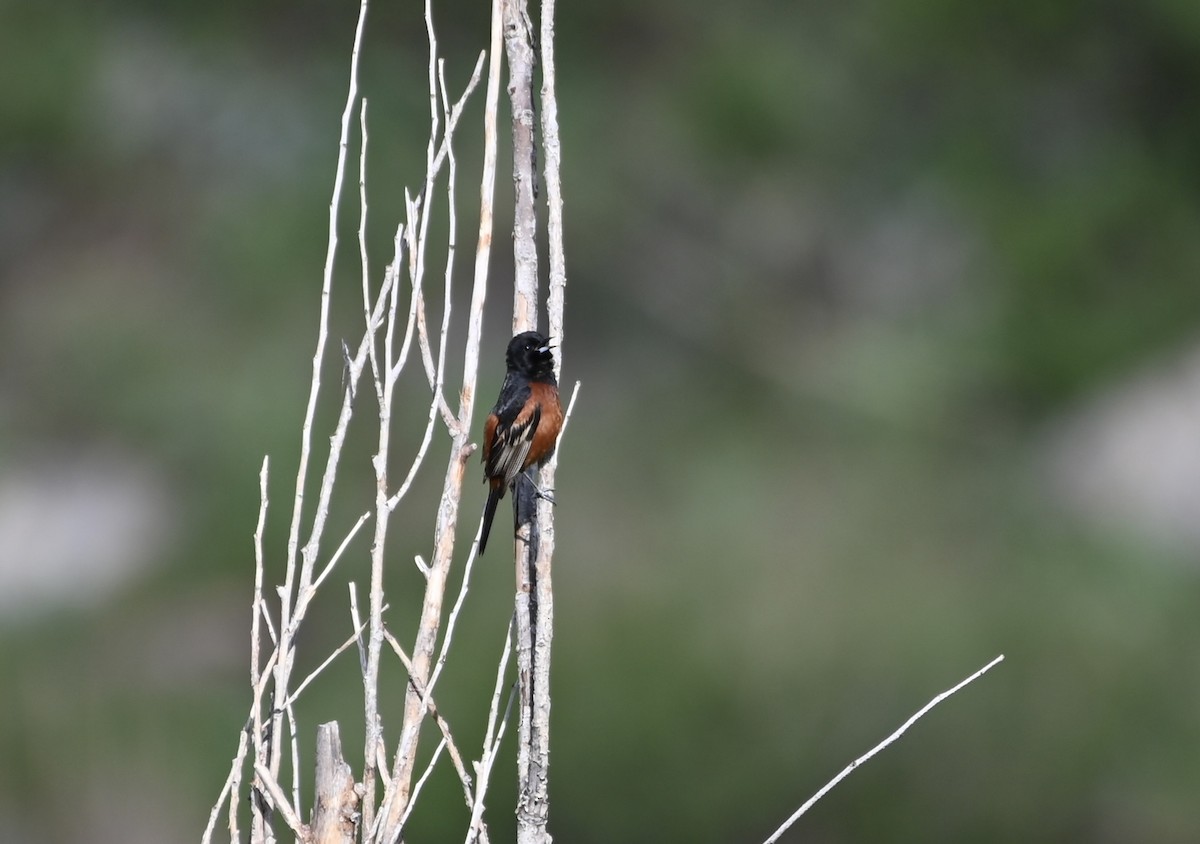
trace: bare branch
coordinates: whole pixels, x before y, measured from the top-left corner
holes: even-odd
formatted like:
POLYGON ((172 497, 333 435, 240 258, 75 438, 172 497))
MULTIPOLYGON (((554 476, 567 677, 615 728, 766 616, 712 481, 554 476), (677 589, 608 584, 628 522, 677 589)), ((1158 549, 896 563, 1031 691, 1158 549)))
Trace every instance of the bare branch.
POLYGON ((475 260, 472 298, 470 308, 462 387, 460 395, 459 424, 469 429, 474 406, 483 312, 486 299, 488 272, 493 235, 497 148, 497 127, 501 66, 502 29, 501 24, 500 0, 491 0, 491 29, 488 54, 489 60, 484 119, 484 147, 480 194, 480 217, 475 260))
POLYGON ((805 803, 765 840, 764 844, 773 844, 815 803, 855 769, 894 742, 918 720, 935 706, 978 678, 1005 659, 1000 655, 986 665, 951 688, 938 694, 906 721, 895 731, 865 754, 856 759, 825 785, 805 803))
MULTIPOLYGON (((364 96, 361 103, 359 124, 360 130, 359 185, 360 217, 358 231, 358 237, 360 257, 360 276, 367 335, 373 336, 372 305, 370 293, 370 277, 368 251, 366 238, 368 205, 366 185, 367 181, 367 150, 369 137, 367 118, 367 100, 364 96)), ((382 391, 378 376, 379 370, 374 341, 368 347, 376 391, 377 401, 382 399, 382 391)))
MULTIPOLYGON (((363 788, 361 807, 364 826, 369 829, 373 821, 375 794, 375 749, 383 740, 378 708, 378 669, 383 627, 382 617, 384 556, 390 510, 386 507, 387 491, 387 470, 390 441, 390 414, 395 378, 381 376, 384 371, 390 372, 395 328, 397 319, 399 282, 398 270, 390 276, 393 282, 388 301, 384 347, 384 365, 380 366, 376 358, 372 358, 373 375, 375 379, 379 425, 376 451, 372 461, 375 472, 375 522, 371 553, 371 572, 369 598, 369 632, 366 651, 366 669, 364 673, 364 720, 365 726, 363 788)), ((368 138, 364 130, 362 141, 362 170, 365 178, 365 161, 368 138)), ((369 322, 366 330, 373 350, 375 329, 369 322)), ((361 197, 363 226, 367 213, 365 189, 361 197)), ((413 298, 414 306, 420 293, 414 286, 413 298)), ((400 258, 398 250, 393 265, 398 267, 400 258)))
MULTIPOLYGON (((227 805, 231 840, 239 840, 238 817, 245 760, 252 762, 250 841, 274 842, 273 818, 282 818, 300 841, 350 841, 358 833, 364 842, 396 841, 443 752, 452 760, 472 816, 471 837, 487 844, 487 830, 482 820, 483 799, 432 694, 444 669, 470 585, 476 551, 469 549, 457 595, 447 615, 446 597, 467 462, 476 447, 470 442, 492 234, 501 53, 505 19, 500 0, 494 0, 484 124, 485 145, 480 197, 480 221, 460 395, 456 414, 445 398, 457 229, 457 162, 452 141, 468 98, 480 83, 487 52, 481 53, 461 98, 451 103, 433 26, 432 0, 423 3, 429 49, 430 130, 423 187, 415 197, 406 191, 406 221, 396 229, 394 255, 377 290, 372 290, 368 243, 368 102, 360 96, 358 79, 368 1, 360 0, 330 208, 317 340, 305 413, 284 572, 273 588, 279 602, 277 613, 264 595, 266 568, 263 540, 267 511, 267 462, 262 465, 259 523, 255 535, 255 585, 252 605, 251 682, 254 699, 228 774, 203 836, 210 843, 220 813, 227 805), (409 658, 383 623, 385 555, 389 516, 410 489, 430 449, 439 415, 452 441, 428 564, 415 557, 426 581, 416 638, 409 658), (341 340, 344 367, 342 400, 319 481, 314 484, 314 428, 329 331, 339 216, 356 105, 359 135, 357 240, 364 327, 356 351, 341 340), (357 644, 364 691, 365 738, 362 783, 356 787, 352 768, 343 760, 334 722, 319 727, 316 802, 311 830, 301 819, 301 757, 295 703, 339 656, 357 644), (354 583, 349 584, 354 631, 298 683, 294 684, 300 631, 309 609, 372 515, 376 515, 370 554, 371 578, 367 613, 361 617, 354 583), (378 409, 377 441, 373 456, 375 506, 359 515, 327 560, 320 553, 353 413, 359 379, 369 366, 378 409), (398 488, 389 483, 392 417, 398 380, 415 345, 430 388, 428 415, 419 447, 398 488), (381 649, 386 639, 409 671, 399 738, 389 775, 378 691, 381 649), (447 168, 446 193, 449 228, 439 324, 430 326, 424 287, 427 249, 441 168, 447 168), (442 737, 415 785, 412 774, 424 718, 435 721, 442 737), (290 794, 284 792, 284 766, 291 775, 290 794), (312 523, 302 545, 301 524, 312 523)), ((507 724, 513 697, 498 724, 499 698, 514 642, 505 640, 480 766, 486 782, 507 724)), ((523 122, 529 141, 524 184, 530 210, 536 189, 532 143, 534 121, 531 94, 523 122)), ((534 288, 526 300, 536 306, 536 265, 528 265, 534 288)))
MULTIPOLYGON (((396 492, 388 501, 388 509, 394 509, 409 490, 431 442, 436 409, 441 410, 444 422, 452 436, 459 434, 460 421, 453 418, 442 393, 448 332, 452 297, 451 281, 455 249, 456 217, 454 198, 456 168, 450 141, 467 98, 479 83, 483 59, 481 55, 463 94, 446 116, 447 133, 433 166, 440 167, 443 160, 450 160, 450 175, 447 189, 449 196, 449 238, 444 287, 445 294, 439 356, 434 373, 430 378, 434 396, 422 441, 407 474, 396 492)), ((418 324, 423 356, 433 357, 428 352, 427 337, 424 330, 424 313, 421 307, 418 324)), ((448 100, 444 86, 444 78, 440 78, 443 100, 448 100)), ((432 190, 432 179, 427 179, 427 188, 432 190)))
POLYGON ((201 844, 210 844, 218 817, 227 800, 229 804, 229 817, 230 841, 237 841, 240 837, 236 818, 240 795, 241 772, 248 749, 248 737, 250 730, 248 726, 240 731, 237 751, 235 753, 228 776, 212 809, 201 839, 201 844))
POLYGON ((286 823, 300 840, 306 840, 308 833, 307 829, 300 819, 295 809, 291 804, 273 774, 263 763, 255 761, 255 774, 274 804, 274 808, 280 813, 286 823))
POLYGON ((371 516, 370 511, 362 513, 348 532, 325 567, 313 581, 312 588, 316 589, 320 586, 331 572, 363 525, 371 516))
MULTIPOLYGON (((420 730, 426 711, 421 694, 415 689, 427 684, 439 632, 448 573, 453 554, 460 501, 467 460, 474 448, 468 440, 478 360, 478 329, 482 321, 482 297, 479 286, 486 284, 486 275, 480 276, 477 257, 477 270, 469 324, 459 416, 450 428, 453 442, 437 516, 433 552, 429 563, 420 620, 412 650, 412 678, 416 681, 406 692, 400 739, 394 759, 391 780, 380 809, 377 836, 369 834, 374 839, 389 842, 399 839, 401 819, 406 815, 412 798, 411 783, 420 730)), ((430 85, 436 88, 437 46, 433 36, 430 4, 427 0, 425 8, 430 44, 430 85)), ((422 272, 423 264, 410 261, 410 272, 422 272)), ((449 159, 449 124, 443 142, 449 159)), ((427 175, 426 204, 433 192, 427 175)), ((423 244, 417 243, 414 251, 422 255, 423 244)), ((430 158, 430 166, 438 160, 436 154, 430 158)), ((488 213, 488 238, 490 242, 490 217, 488 213)), ((489 93, 494 81, 489 77, 489 93)), ((435 90, 430 101, 437 99, 435 90)))
POLYGON ((338 240, 337 232, 338 214, 344 179, 352 111, 358 96, 358 75, 359 59, 368 3, 361 0, 351 57, 349 88, 342 118, 337 161, 329 214, 327 251, 323 276, 317 346, 313 359, 313 373, 302 432, 300 459, 296 483, 296 495, 291 526, 289 531, 286 590, 290 601, 299 536, 311 443, 312 429, 320 387, 320 373, 328 332, 330 295, 338 240))
POLYGON ((292 799, 290 805, 299 810, 300 804, 300 793, 301 759, 299 751, 298 726, 294 708, 290 703, 285 707, 286 721, 289 731, 291 759, 292 787, 292 799))
POLYGON ((504 39, 509 71, 508 89, 512 115, 513 149, 513 172, 515 196, 514 238, 514 333, 536 329, 538 292, 536 234, 536 183, 534 122, 534 107, 532 98, 534 55, 532 43, 532 25, 529 19, 525 0, 501 0, 504 39))
POLYGON ((515 617, 510 619, 506 633, 501 657, 498 665, 495 684, 491 702, 480 761, 476 767, 478 782, 476 789, 471 821, 466 838, 467 844, 486 837, 486 828, 482 819, 485 798, 495 758, 516 690, 515 683, 511 687, 504 718, 497 729, 498 708, 500 698, 504 685, 504 677, 511 654, 515 621, 515 617))
POLYGON ((387 639, 409 674, 409 681, 418 693, 422 693, 423 698, 426 702, 426 707, 442 734, 451 758, 464 790, 464 795, 468 808, 472 803, 472 792, 473 786, 472 779, 467 770, 460 752, 454 740, 448 723, 438 710, 431 696, 418 687, 412 676, 412 663, 395 637, 387 633, 387 639))
POLYGON ((364 624, 355 628, 354 633, 338 647, 298 685, 286 702, 286 706, 292 706, 307 686, 323 672, 334 660, 352 645, 361 640, 361 635, 367 626, 364 624))
POLYGON ((434 670, 425 689, 424 694, 429 695, 440 676, 446 662, 449 649, 457 623, 458 617, 468 591, 470 578, 477 557, 476 552, 477 545, 473 545, 468 555, 459 592, 450 613, 446 626, 445 632, 434 670))
MULTIPOLYGON (((280 592, 280 638, 276 648, 278 655, 274 668, 274 702, 269 731, 270 743, 256 746, 255 770, 258 784, 264 783, 263 771, 268 772, 271 784, 275 782, 282 758, 280 737, 283 710, 282 703, 287 697, 294 656, 294 637, 298 617, 302 617, 311 592, 312 569, 326 510, 319 506, 314 517, 313 531, 304 553, 297 587, 297 556, 311 448, 312 430, 321 383, 320 374, 328 333, 331 288, 337 244, 338 213, 344 178, 352 112, 358 95, 358 68, 368 0, 361 0, 352 51, 349 88, 341 123, 338 157, 330 206, 327 253, 323 275, 318 335, 312 366, 312 377, 301 437, 301 449, 289 537, 284 585, 280 592)), ((256 799, 252 804, 252 841, 269 840, 269 820, 256 799)), ((321 493, 325 498, 332 487, 332 473, 327 469, 321 493)), ((256 730, 256 743, 263 731, 256 730)))
POLYGON ((419 794, 427 780, 431 775, 436 764, 447 744, 446 738, 444 736, 439 742, 430 760, 425 769, 417 780, 412 790, 411 795, 404 813, 400 818, 397 825, 397 835, 401 834, 406 823, 416 805, 419 794))
POLYGON ((356 584, 352 582, 348 585, 349 589, 350 609, 354 629, 360 631, 356 639, 357 647, 359 654, 361 672, 365 681, 367 670, 367 658, 366 645, 361 635, 361 631, 365 629, 365 625, 361 620, 358 604, 356 584))
POLYGON ((240 840, 238 810, 243 766, 249 747, 249 736, 254 735, 255 755, 257 759, 261 740, 261 693, 257 691, 260 687, 261 669, 261 620, 267 612, 262 596, 264 573, 263 535, 265 528, 268 506, 269 457, 264 457, 260 472, 260 510, 254 536, 255 558, 255 576, 252 603, 250 686, 255 690, 251 719, 239 736, 238 747, 231 764, 230 771, 211 813, 202 838, 202 844, 209 844, 221 806, 229 798, 228 825, 231 841, 240 840))
MULTIPOLYGON (((554 48, 554 26, 555 0, 542 0, 540 19, 541 30, 539 40, 542 78, 541 101, 541 137, 544 160, 544 178, 546 186, 547 218, 547 234, 549 245, 548 318, 548 333, 559 341, 556 364, 560 373, 563 363, 564 315, 566 276, 566 267, 563 231, 563 199, 560 174, 561 151, 556 94, 556 70, 554 48)), ((543 481, 552 482, 552 478, 543 477, 543 481)))

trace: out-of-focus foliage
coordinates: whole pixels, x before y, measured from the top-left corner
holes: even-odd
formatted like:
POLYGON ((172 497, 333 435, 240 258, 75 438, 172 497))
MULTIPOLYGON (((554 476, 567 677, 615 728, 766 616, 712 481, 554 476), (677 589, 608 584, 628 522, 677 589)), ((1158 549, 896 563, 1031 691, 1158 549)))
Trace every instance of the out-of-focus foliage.
MULTIPOLYGON (((1074 521, 1047 491, 1043 431, 1086 397, 1195 340, 1200 309, 1200 5, 1172 0, 1083 3, 701 3, 559 4, 557 49, 570 277, 565 379, 584 383, 559 468, 552 831, 565 842, 757 841, 838 770, 940 691, 1002 651, 1008 660, 831 793, 791 834, 804 841, 1197 841, 1200 584, 1193 560, 1151 538, 1074 521)), ((53 465, 70 481, 83 456, 100 450, 146 466, 170 513, 170 532, 134 576, 101 594, 46 601, 0 622, 0 841, 195 841, 246 717, 251 548, 261 455, 272 455, 271 564, 280 571, 316 322, 329 193, 354 20, 348 3, 62 2, 0 6, 0 477, 53 465)), ((362 87, 370 102, 371 263, 378 283, 408 187, 423 178, 428 113, 423 25, 413 4, 378 4, 369 14, 362 87)), ((438 698, 465 748, 476 746, 511 600, 510 567, 488 556, 438 698)), ((426 553, 445 448, 438 444, 392 535, 391 625, 408 639, 419 576, 408 561, 426 553)), ((362 745, 353 653, 299 704, 305 730, 336 717, 351 755, 362 745)), ((487 3, 434 5, 451 89, 460 90, 486 37, 487 3)), ((458 336, 468 290, 480 143, 478 97, 464 119, 459 152, 458 336)), ((366 580, 366 541, 346 562, 306 646, 307 671, 349 633, 344 582, 366 580)), ((433 778, 410 840, 451 841, 466 819, 452 776, 433 778)), ((498 387, 512 258, 495 252, 482 395, 498 387)), ((369 425, 361 424, 334 522, 344 527, 369 500, 369 425)), ((333 338, 356 336, 360 290, 353 245, 339 259, 333 338)), ((418 443, 427 391, 414 372, 397 420, 399 452, 418 443)), ((511 837, 512 777, 502 775, 488 804, 496 842, 511 837)), ((104 527, 79 520, 79 567, 104 527)), ((401 699, 398 665, 383 690, 385 709, 401 699)), ((349 196, 340 231, 350 245, 358 222, 349 196)), ((33 558, 6 549, 0 574, 33 558)), ((337 385, 341 360, 333 353, 324 380, 337 385)))

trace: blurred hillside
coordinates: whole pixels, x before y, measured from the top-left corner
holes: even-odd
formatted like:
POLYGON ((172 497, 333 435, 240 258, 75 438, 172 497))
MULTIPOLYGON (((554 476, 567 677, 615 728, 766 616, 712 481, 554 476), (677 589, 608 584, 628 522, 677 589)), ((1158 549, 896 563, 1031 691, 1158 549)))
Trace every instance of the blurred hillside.
MULTIPOLYGON (((552 833, 562 842, 759 842, 812 792, 931 697, 1003 651, 1009 659, 831 792, 786 840, 816 842, 1198 841, 1200 568, 1200 5, 1163 0, 1078 3, 656 3, 560 4, 557 47, 569 272, 564 380, 584 382, 558 471, 552 833)), ((315 334, 329 197, 354 24, 354 3, 18 2, 0 5, 0 624, 0 842, 194 842, 215 800, 248 708, 248 626, 259 463, 273 459, 268 549, 281 561, 315 334)), ((423 178, 428 115, 424 26, 412 4, 377 4, 368 20, 362 88, 369 101, 372 266, 381 274, 408 187, 423 178)), ((438 700, 473 746, 511 603, 510 568, 486 560, 438 700)), ((396 627, 412 629, 413 554, 426 554, 446 443, 439 440, 389 540, 396 627)), ((454 0, 434 10, 451 90, 461 89, 486 38, 488 5, 454 0)), ((509 322, 511 259, 503 216, 497 230, 480 395, 495 395, 509 322)), ((361 747, 352 654, 299 707, 303 725, 340 718, 347 748, 361 747)), ((433 777, 412 841, 454 841, 465 821, 452 776, 433 777)), ((481 96, 459 130, 460 248, 476 227, 481 96)), ((339 263, 333 333, 355 336, 359 282, 352 244, 339 263)), ((366 427, 334 522, 344 524, 371 495, 366 427)), ((315 621, 306 671, 351 629, 344 605, 315 621)), ((417 377, 397 421, 398 450, 418 442, 427 393, 417 377)), ((488 802, 495 841, 508 840, 513 784, 506 774, 488 802)), ((362 540, 331 593, 367 579, 367 542, 362 540)), ((462 338, 471 266, 459 253, 455 329, 462 338)), ((342 230, 350 245, 357 216, 348 200, 342 230)), ((482 507, 483 487, 470 486, 468 513, 482 507)))

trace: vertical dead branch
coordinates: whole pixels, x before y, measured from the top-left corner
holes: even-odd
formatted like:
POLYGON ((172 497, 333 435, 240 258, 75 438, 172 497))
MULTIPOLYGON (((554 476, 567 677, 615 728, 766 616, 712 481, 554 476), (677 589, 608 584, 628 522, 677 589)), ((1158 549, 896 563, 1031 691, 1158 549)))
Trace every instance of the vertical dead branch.
POLYGON ((284 702, 287 698, 294 655, 294 638, 299 620, 303 618, 310 590, 315 542, 319 537, 323 513, 319 513, 298 574, 297 565, 300 525, 303 513, 313 424, 320 387, 320 374, 328 332, 330 295, 337 244, 337 224, 353 107, 357 99, 359 59, 368 1, 362 0, 354 38, 348 94, 342 118, 335 181, 330 205, 327 255, 323 276, 317 345, 313 358, 313 373, 302 433, 300 458, 291 526, 289 530, 287 561, 284 586, 279 592, 280 598, 278 657, 274 666, 273 706, 267 734, 268 740, 257 747, 255 797, 252 801, 252 841, 271 841, 270 810, 260 770, 269 771, 272 779, 277 778, 282 760, 284 702))
MULTIPOLYGON (((548 317, 549 334, 558 340, 556 363, 560 371, 563 363, 564 317, 566 270, 563 231, 563 200, 560 173, 561 150, 558 123, 554 47, 554 26, 555 0, 542 0, 539 43, 541 55, 542 84, 541 95, 541 129, 547 209, 547 233, 549 246, 548 317)), ((548 464, 549 477, 543 472, 542 480, 552 488, 554 462, 548 464)))
POLYGON ((501 73, 501 21, 500 0, 492 0, 491 27, 488 52, 488 79, 485 104, 483 169, 480 187, 480 215, 474 271, 473 287, 469 318, 463 386, 460 395, 459 419, 470 419, 475 399, 475 387, 482 331, 482 318, 487 290, 487 281, 493 234, 495 181, 496 177, 499 88, 501 73))
MULTIPOLYGON (((553 504, 543 496, 538 496, 533 568, 534 572, 535 612, 533 646, 531 757, 528 800, 523 809, 537 818, 526 840, 550 842, 546 829, 549 807, 548 780, 550 707, 550 673, 554 612, 551 565, 555 548, 555 530, 553 504)), ((554 0, 543 0, 540 19, 541 31, 539 40, 542 72, 541 123, 548 211, 547 230, 549 244, 548 333, 557 340, 556 375, 561 375, 565 338, 563 313, 566 276, 562 215, 562 195, 559 169, 560 155, 555 88, 554 39, 554 0)), ((540 484, 543 489, 554 490, 557 461, 557 451, 541 470, 540 484)))
MULTIPOLYGON (((517 663, 519 688, 518 753, 518 841, 524 844, 547 844, 552 840, 547 830, 548 816, 549 720, 550 700, 549 677, 553 616, 550 564, 553 551, 553 513, 543 497, 535 497, 530 484, 518 482, 513 497, 517 526, 515 546, 517 663)), ((512 119, 515 196, 514 237, 515 283, 513 333, 536 328, 539 292, 536 241, 536 209, 537 185, 533 72, 536 59, 533 46, 533 32, 525 0, 502 0, 512 119)), ((561 233, 561 214, 556 210, 557 233, 561 233)), ((561 327, 561 294, 556 322, 561 327)), ((557 163, 557 134, 555 130, 555 159, 557 163)), ((557 171, 555 162, 554 182, 557 190, 557 171)), ((550 100, 553 107, 552 78, 550 100)))
POLYGON ((537 325, 538 290, 536 234, 536 173, 535 118, 532 92, 535 57, 532 41, 533 34, 525 0, 502 0, 501 4, 505 47, 509 70, 508 90, 512 114, 513 150, 513 173, 515 189, 514 246, 514 333, 535 329, 537 325))
MULTIPOLYGON (((378 711, 377 684, 382 621, 383 586, 382 581, 383 559, 388 521, 387 512, 379 502, 387 497, 386 467, 388 416, 390 405, 390 392, 385 389, 371 323, 369 262, 366 238, 368 208, 366 163, 369 138, 367 124, 367 101, 364 96, 360 110, 360 164, 359 175, 360 211, 359 234, 360 258, 367 335, 370 339, 368 350, 377 404, 380 410, 380 433, 374 465, 376 477, 375 506, 376 521, 371 551, 371 568, 369 598, 369 628, 364 675, 364 721, 365 725, 362 816, 367 827, 373 821, 376 771, 376 749, 382 740, 378 711)), ((389 313, 389 333, 394 326, 395 308, 390 308, 389 313)), ((393 266, 398 267, 401 240, 397 237, 397 251, 393 266)), ((393 284, 393 302, 399 285, 393 284)), ((391 365, 390 353, 386 360, 391 365)))

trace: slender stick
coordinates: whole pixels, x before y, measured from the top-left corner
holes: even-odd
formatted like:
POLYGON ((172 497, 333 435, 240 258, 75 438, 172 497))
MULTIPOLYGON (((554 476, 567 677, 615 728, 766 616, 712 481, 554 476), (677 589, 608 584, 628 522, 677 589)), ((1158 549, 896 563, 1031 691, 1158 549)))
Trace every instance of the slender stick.
POLYGON ((237 822, 237 812, 240 801, 241 772, 248 749, 248 737, 250 729, 249 725, 240 731, 238 747, 231 765, 230 772, 211 811, 200 844, 210 844, 220 811, 228 799, 230 841, 240 841, 237 822))
MULTIPOLYGON (((470 825, 467 833, 466 844, 486 836, 486 826, 483 821, 484 800, 490 780, 490 776, 503 727, 502 722, 497 733, 497 722, 499 701, 503 689, 506 670, 511 655, 515 617, 510 620, 506 633, 501 657, 498 665, 494 689, 490 705, 481 758, 477 766, 477 784, 470 825)), ((509 705, 511 706, 512 694, 510 694, 509 705)))
POLYGON ((272 799, 276 809, 282 816, 285 822, 293 831, 299 840, 304 840, 306 836, 306 828, 275 777, 266 765, 256 761, 255 766, 256 776, 272 799))
MULTIPOLYGON (((271 740, 256 756, 256 788, 262 785, 262 770, 269 771, 273 780, 277 777, 282 759, 281 731, 283 714, 293 663, 296 619, 292 605, 297 576, 297 555, 311 448, 312 430, 321 383, 320 374, 328 333, 331 288, 337 245, 338 212, 344 179, 352 113, 358 94, 358 67, 368 3, 361 0, 352 51, 349 88, 341 123, 338 157, 329 214, 327 253, 323 275, 317 345, 313 357, 311 384, 301 436, 301 449, 289 535, 284 587, 280 590, 280 641, 277 646, 279 655, 274 668, 274 701, 269 733, 271 740)), ((301 567, 299 589, 295 592, 296 614, 303 615, 307 586, 310 582, 316 543, 311 538, 301 567)), ((269 820, 259 800, 253 800, 251 840, 260 841, 269 840, 269 820)), ((314 520, 314 537, 318 536, 324 513, 319 507, 314 520)))
MULTIPOLYGON (((386 329, 384 345, 384 365, 380 365, 375 352, 375 324, 369 321, 365 331, 370 338, 371 359, 379 421, 376 452, 372 460, 375 473, 375 521, 371 553, 366 671, 364 675, 364 763, 361 811, 364 825, 368 828, 374 819, 376 769, 374 764, 375 750, 382 740, 382 729, 378 709, 378 678, 379 656, 383 634, 382 608, 384 603, 383 578, 385 548, 390 510, 386 508, 387 490, 387 472, 390 438, 390 413, 395 379, 382 376, 392 368, 393 342, 397 319, 399 283, 395 272, 386 312, 386 329)), ((368 275, 367 254, 365 248, 365 232, 368 209, 365 187, 368 138, 366 119, 366 104, 364 99, 361 121, 360 177, 362 187, 360 193, 360 221, 361 265, 365 292, 368 275)), ((393 264, 399 265, 398 253, 393 264)), ((418 294, 414 288, 414 301, 418 294)))
MULTIPOLYGON (((406 690, 400 738, 393 763, 391 780, 380 808, 380 817, 368 833, 374 840, 389 842, 397 840, 401 832, 400 824, 412 799, 412 779, 421 725, 428 711, 419 688, 427 690, 431 667, 441 625, 443 604, 454 547, 462 491, 468 459, 474 449, 469 439, 474 401, 483 300, 480 288, 486 284, 486 262, 481 276, 477 250, 475 287, 468 322, 468 331, 459 414, 450 427, 452 442, 435 528, 434 546, 426 574, 426 585, 416 638, 412 647, 413 683, 406 690)), ((437 48, 432 25, 431 5, 426 1, 426 17, 430 49, 430 86, 437 91, 437 48)), ((485 186, 482 191, 486 194, 481 203, 481 216, 487 223, 486 239, 490 242, 490 188, 485 186)), ((448 149, 451 126, 447 125, 443 148, 448 149)), ((432 183, 427 181, 426 199, 432 192, 432 183)), ((481 249, 484 239, 484 223, 481 219, 481 249)), ((435 155, 430 161, 430 168, 440 159, 435 155)), ((494 83, 489 75, 489 95, 494 83)), ((485 184, 487 177, 486 155, 485 151, 485 184)), ((439 392, 435 381, 435 402, 439 392)))
MULTIPOLYGON (((269 502, 268 494, 269 458, 264 457, 260 472, 260 504, 258 520, 254 534, 255 562, 254 588, 252 601, 251 650, 250 670, 251 688, 256 690, 260 689, 262 672, 261 657, 261 627, 267 609, 262 597, 265 561, 263 541, 269 502)), ((261 751, 262 730, 261 695, 256 691, 252 705, 252 715, 249 723, 239 737, 239 745, 221 798, 214 809, 202 840, 204 844, 208 844, 214 827, 216 814, 227 792, 229 796, 228 826, 231 841, 237 841, 241 839, 238 821, 238 813, 243 764, 248 749, 249 737, 253 736, 254 755, 257 759, 261 751)))
POLYGON ((353 634, 338 647, 331 652, 322 663, 307 676, 296 688, 287 702, 287 706, 291 707, 309 684, 315 679, 341 654, 357 642, 361 641, 361 634, 366 628, 366 623, 357 625, 353 634))
MULTIPOLYGON (((465 763, 454 739, 448 723, 439 711, 431 696, 426 692, 418 688, 417 691, 422 693, 428 710, 442 734, 451 758, 464 790, 464 797, 469 808, 472 804, 473 798, 473 786, 472 779, 466 768, 465 763)), ((412 677, 412 663, 394 636, 387 632, 387 640, 410 676, 410 683, 416 684, 412 677)))
MULTIPOLYGON (((541 28, 539 41, 542 77, 541 102, 541 136, 544 161, 544 178, 546 186, 547 218, 547 235, 549 244, 548 325, 550 335, 558 341, 556 363, 560 373, 563 362, 564 316, 566 277, 566 264, 563 231, 563 200, 560 171, 561 154, 556 93, 556 71, 554 47, 554 24, 555 0, 542 0, 540 19, 541 28)), ((552 471, 550 479, 543 475, 542 481, 552 481, 552 471)))
POLYGON ((534 106, 532 94, 535 57, 532 44, 532 26, 528 16, 526 0, 501 0, 504 39, 509 71, 508 89, 512 116, 514 188, 515 192, 514 243, 514 333, 537 329, 538 291, 536 233, 537 227, 536 204, 535 129, 534 106))
MULTIPOLYGON (((549 334, 557 340, 556 375, 560 376, 564 360, 565 338, 564 309, 567 276, 563 230, 563 198, 560 172, 561 158, 556 91, 556 67, 554 47, 555 0, 542 0, 539 41, 542 76, 541 103, 541 129, 547 209, 547 234, 549 245, 549 272, 547 305, 549 334)), ((535 568, 537 575, 537 636, 535 640, 534 716, 545 721, 540 733, 545 737, 545 767, 549 764, 550 659, 553 624, 552 560, 555 548, 554 513, 550 502, 539 498, 536 524, 539 532, 535 568)), ((559 453, 557 448, 541 471, 539 482, 543 489, 554 489, 559 453)), ((565 415, 561 440, 579 392, 577 381, 565 415)))
POLYGON ((475 396, 475 384, 478 365, 483 313, 487 291, 487 283, 494 224, 494 202, 497 156, 497 128, 502 49, 500 0, 491 0, 491 30, 488 53, 489 59, 484 118, 484 147, 480 193, 480 219, 477 240, 472 297, 469 318, 463 386, 460 397, 459 422, 470 422, 475 396))
POLYGON ((324 568, 313 582, 314 590, 319 587, 332 571, 337 563, 343 556, 348 547, 362 526, 371 516, 370 510, 361 513, 358 519, 348 532, 324 568))
POLYGON ((859 766, 870 759, 895 741, 919 719, 935 706, 978 678, 1005 659, 1000 655, 986 665, 951 688, 938 694, 907 720, 895 731, 865 754, 856 759, 825 785, 798 809, 769 837, 765 840, 763 844, 773 844, 806 812, 822 797, 859 766))

